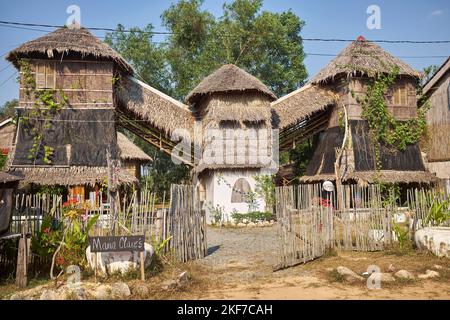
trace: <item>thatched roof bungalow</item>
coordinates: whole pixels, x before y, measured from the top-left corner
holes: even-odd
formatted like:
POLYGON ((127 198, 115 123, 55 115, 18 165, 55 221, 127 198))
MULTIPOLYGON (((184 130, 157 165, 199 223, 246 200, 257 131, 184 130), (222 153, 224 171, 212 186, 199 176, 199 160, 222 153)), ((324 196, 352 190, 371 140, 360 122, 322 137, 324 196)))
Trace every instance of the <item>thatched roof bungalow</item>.
POLYGON ((363 119, 361 107, 352 94, 360 95, 364 94, 368 83, 378 74, 390 72, 395 65, 399 70, 398 79, 387 97, 389 110, 397 120, 407 120, 417 116, 416 84, 419 78, 419 73, 400 60, 394 57, 377 45, 361 37, 349 45, 334 59, 316 75, 312 78, 306 86, 271 104, 280 117, 280 146, 285 149, 319 133, 319 141, 311 161, 307 168, 305 176, 301 177, 300 181, 309 183, 336 179, 335 168, 336 154, 335 150, 342 147, 344 133, 339 124, 339 114, 346 107, 349 123, 349 140, 340 162, 340 176, 343 182, 365 184, 377 181, 388 183, 432 183, 437 179, 425 169, 418 144, 408 146, 403 152, 382 145, 380 158, 381 162, 381 170, 377 170, 374 146, 371 142, 367 122, 363 119))
MULTIPOLYGON (((208 208, 223 207, 224 213, 229 219, 232 211, 247 212, 248 208, 247 193, 255 189, 256 181, 254 177, 272 168, 272 110, 269 104, 277 98, 261 81, 235 65, 229 64, 221 67, 201 81, 188 95, 185 100, 190 106, 192 112, 201 123, 204 130, 201 145, 201 160, 194 169, 198 182, 201 198, 208 208)), ((264 202, 259 198, 258 206, 260 210, 264 210, 264 202)))

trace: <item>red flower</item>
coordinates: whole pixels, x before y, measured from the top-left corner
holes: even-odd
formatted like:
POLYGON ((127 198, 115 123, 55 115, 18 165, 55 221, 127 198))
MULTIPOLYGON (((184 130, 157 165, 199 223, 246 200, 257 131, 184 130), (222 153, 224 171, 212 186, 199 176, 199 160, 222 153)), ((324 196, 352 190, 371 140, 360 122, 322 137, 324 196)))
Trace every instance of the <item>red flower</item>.
POLYGON ((8 155, 9 151, 9 148, 1 148, 1 152, 5 155, 8 155))
POLYGON ((47 234, 50 232, 50 228, 48 227, 44 229, 43 232, 47 234))
POLYGON ((56 264, 61 266, 62 265, 65 263, 65 260, 63 256, 58 256, 56 259, 56 264))

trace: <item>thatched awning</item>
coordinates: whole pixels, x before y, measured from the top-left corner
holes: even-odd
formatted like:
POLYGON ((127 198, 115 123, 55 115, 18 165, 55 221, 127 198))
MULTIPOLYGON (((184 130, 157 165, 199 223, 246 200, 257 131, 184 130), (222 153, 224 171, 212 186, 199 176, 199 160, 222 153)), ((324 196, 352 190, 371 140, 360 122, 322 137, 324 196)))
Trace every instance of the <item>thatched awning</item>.
POLYGON ((144 162, 147 162, 152 161, 152 158, 148 155, 131 141, 122 133, 118 132, 117 135, 117 141, 119 149, 120 154, 120 158, 123 160, 136 160, 144 162))
POLYGON ((83 57, 92 57, 97 59, 110 60, 114 62, 124 71, 133 75, 133 69, 123 57, 105 43, 101 41, 86 29, 81 27, 79 28, 73 28, 63 27, 52 32, 42 37, 27 42, 23 44, 9 53, 6 59, 18 66, 17 62, 18 58, 30 57, 34 54, 41 54, 53 59, 58 54, 68 54, 72 53, 79 54, 83 57))
POLYGON ((22 177, 8 173, 0 171, 0 184, 3 183, 15 182, 16 181, 22 180, 22 177))
POLYGON ((272 101, 277 98, 271 90, 258 79, 240 68, 232 64, 223 65, 223 66, 202 80, 186 97, 186 102, 193 105, 200 100, 203 96, 215 93, 238 92, 251 91, 258 92, 268 97, 272 101))
POLYGON ((177 129, 185 129, 193 138, 195 119, 187 106, 167 95, 132 77, 121 79, 121 83, 117 92, 117 96, 120 107, 131 113, 137 117, 139 121, 145 121, 149 123, 165 134, 169 136, 177 129))
MULTIPOLYGON (((15 174, 21 174, 24 178, 20 185, 32 184, 53 186, 54 185, 70 186, 79 185, 95 185, 96 183, 100 183, 106 180, 108 175, 107 167, 97 167, 75 166, 69 167, 36 167, 10 168, 10 173, 15 174)), ((120 184, 129 185, 139 183, 136 177, 130 174, 125 170, 119 170, 117 174, 120 184)))
POLYGON ((317 74, 312 79, 310 83, 316 84, 326 82, 342 74, 349 75, 363 74, 372 77, 378 74, 391 72, 392 68, 395 66, 399 68, 399 75, 416 78, 420 78, 420 73, 401 60, 393 56, 376 44, 362 39, 354 41, 349 45, 335 58, 317 74))
POLYGON ((324 110, 330 105, 334 104, 337 100, 338 96, 330 90, 321 87, 316 85, 307 85, 281 98, 271 104, 272 109, 275 111, 278 117, 279 124, 279 128, 283 129, 295 124, 300 121, 318 111, 324 110))
MULTIPOLYGON (((426 171, 406 171, 384 170, 374 171, 355 172, 347 173, 341 181, 346 182, 356 181, 360 185, 364 185, 374 183, 378 181, 384 183, 409 183, 430 184, 435 183, 439 180, 436 176, 426 171)), ((311 183, 321 182, 328 180, 333 181, 337 180, 334 174, 318 174, 320 175, 308 176, 303 176, 298 179, 302 182, 311 183)))

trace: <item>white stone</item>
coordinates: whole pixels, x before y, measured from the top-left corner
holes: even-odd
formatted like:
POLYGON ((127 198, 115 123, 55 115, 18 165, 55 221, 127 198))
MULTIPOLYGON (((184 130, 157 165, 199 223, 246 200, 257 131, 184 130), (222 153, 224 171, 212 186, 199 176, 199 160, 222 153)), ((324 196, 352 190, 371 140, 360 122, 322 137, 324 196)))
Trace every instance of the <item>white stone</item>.
POLYGON ((406 270, 402 269, 402 270, 397 271, 395 274, 396 277, 406 279, 411 279, 411 280, 415 278, 413 274, 406 270))
POLYGON ((388 268, 388 272, 395 272, 396 270, 395 266, 392 264, 390 264, 388 268))
POLYGON ((433 268, 437 270, 440 270, 444 268, 440 265, 434 265, 433 268))
POLYGON ((239 223, 238 222, 237 227, 246 227, 246 224, 244 223, 239 223))
POLYGON ((381 282, 394 282, 395 280, 395 278, 391 275, 393 274, 388 273, 384 273, 374 272, 369 276, 369 280, 376 279, 380 279, 381 282), (377 278, 378 277, 380 278, 377 278))
POLYGON ((269 226, 272 224, 268 221, 264 221, 263 224, 265 226, 269 226))
POLYGON ((142 298, 144 298, 148 296, 150 291, 149 290, 147 286, 143 284, 138 284, 133 287, 133 294, 138 296, 142 298))
POLYGON ((130 296, 131 294, 129 286, 126 283, 122 282, 116 282, 118 283, 114 283, 111 287, 111 293, 112 297, 116 299, 121 299, 130 296))
POLYGON ((423 279, 427 279, 437 277, 439 277, 439 273, 436 271, 430 270, 426 270, 426 272, 427 273, 418 275, 418 278, 423 279))
POLYGON ((41 295, 40 298, 40 300, 60 300, 58 295, 57 292, 56 292, 52 290, 44 290, 41 295))
POLYGON ((256 227, 257 225, 255 223, 251 222, 247 224, 247 227, 256 227))
POLYGON ((425 227, 427 228, 420 229, 415 232, 414 240, 416 244, 419 249, 428 249, 434 254, 440 257, 450 257, 450 227, 425 227))
MULTIPOLYGON (((123 274, 132 269, 138 270, 140 263, 140 253, 136 251, 134 252, 127 251, 125 252, 105 252, 97 253, 97 271, 99 275, 105 275, 114 273, 119 272, 123 274)), ((147 267, 151 264, 151 259, 154 253, 154 248, 150 244, 146 243, 144 245, 145 250, 144 253, 144 266, 147 267)), ((93 270, 95 269, 95 253, 90 253, 90 246, 86 250, 86 255, 89 267, 93 270)))
POLYGON ((92 296, 97 300, 110 300, 111 298, 111 286, 107 285, 100 285, 92 292, 92 296))
POLYGON ((360 281, 364 280, 364 278, 348 268, 343 266, 339 266, 336 270, 340 275, 344 276, 345 280, 351 282, 356 281, 356 280, 360 281))

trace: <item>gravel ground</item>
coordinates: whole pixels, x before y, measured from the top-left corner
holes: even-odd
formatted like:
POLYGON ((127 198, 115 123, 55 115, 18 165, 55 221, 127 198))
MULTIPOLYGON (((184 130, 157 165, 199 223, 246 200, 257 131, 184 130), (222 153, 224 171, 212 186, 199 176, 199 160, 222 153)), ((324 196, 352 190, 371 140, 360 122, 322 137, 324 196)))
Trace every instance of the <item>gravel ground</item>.
POLYGON ((231 278, 234 280, 252 280, 264 278, 273 275, 272 267, 277 264, 278 260, 279 243, 276 225, 269 227, 245 228, 223 228, 209 227, 207 231, 208 251, 208 256, 198 261, 201 265, 214 269, 213 276, 222 280, 228 280, 231 278))

